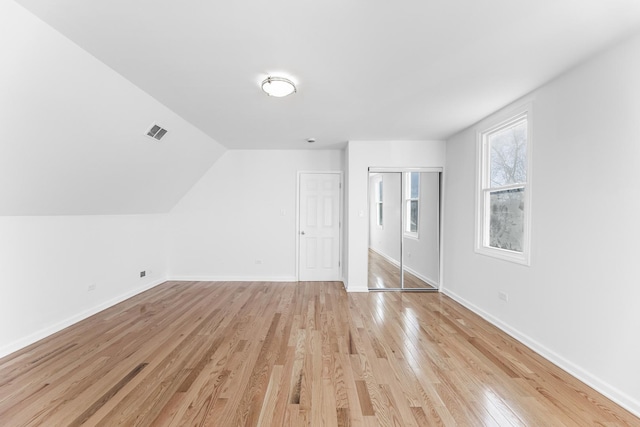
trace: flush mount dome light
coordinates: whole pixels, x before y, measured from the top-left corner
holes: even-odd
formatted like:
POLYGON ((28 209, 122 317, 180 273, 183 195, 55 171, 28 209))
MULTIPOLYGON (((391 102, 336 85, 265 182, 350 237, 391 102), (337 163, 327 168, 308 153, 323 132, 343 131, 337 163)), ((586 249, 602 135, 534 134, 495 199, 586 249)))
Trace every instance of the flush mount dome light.
POLYGON ((268 76, 261 84, 262 89, 267 95, 277 97, 284 97, 296 92, 298 92, 295 85, 291 80, 282 77, 268 76))

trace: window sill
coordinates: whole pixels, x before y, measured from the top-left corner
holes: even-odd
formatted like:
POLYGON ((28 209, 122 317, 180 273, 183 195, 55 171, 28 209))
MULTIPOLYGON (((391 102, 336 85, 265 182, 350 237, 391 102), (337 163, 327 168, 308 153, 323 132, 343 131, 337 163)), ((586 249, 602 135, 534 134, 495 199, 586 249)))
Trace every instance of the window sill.
POLYGON ((530 266, 530 259, 528 253, 522 253, 501 249, 486 247, 476 247, 475 252, 479 254, 502 260, 507 261, 526 266, 530 266))

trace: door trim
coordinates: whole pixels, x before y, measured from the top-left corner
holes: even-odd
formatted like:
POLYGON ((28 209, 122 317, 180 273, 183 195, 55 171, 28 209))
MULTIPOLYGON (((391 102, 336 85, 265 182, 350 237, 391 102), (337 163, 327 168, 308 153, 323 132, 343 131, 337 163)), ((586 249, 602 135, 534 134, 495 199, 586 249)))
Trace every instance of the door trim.
POLYGON ((302 175, 319 174, 334 174, 339 175, 339 212, 338 216, 339 220, 339 268, 338 272, 339 278, 336 278, 336 281, 342 281, 344 284, 343 269, 344 261, 343 257, 344 251, 343 245, 344 223, 343 213, 344 197, 344 171, 297 171, 296 196, 296 228, 295 232, 296 238, 295 276, 298 282, 299 280, 300 268, 299 264, 300 260, 300 201, 300 184, 302 175))

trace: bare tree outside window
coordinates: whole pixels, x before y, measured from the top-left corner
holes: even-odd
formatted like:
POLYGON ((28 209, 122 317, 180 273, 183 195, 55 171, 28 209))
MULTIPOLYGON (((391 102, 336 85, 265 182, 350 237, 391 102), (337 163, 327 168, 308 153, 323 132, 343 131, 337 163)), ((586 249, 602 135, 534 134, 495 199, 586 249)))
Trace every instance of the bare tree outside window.
POLYGON ((490 147, 490 186, 493 188, 513 184, 526 182, 527 174, 527 160, 526 156, 527 150, 527 124, 525 120, 512 127, 497 132, 490 135, 488 139, 490 147))
POLYGON ((490 189, 487 193, 489 214, 489 246, 501 249, 519 252, 523 252, 524 224, 524 194, 527 177, 527 121, 523 120, 509 127, 501 129, 488 135, 487 141, 489 149, 489 185, 490 189))
POLYGON ((524 218, 524 190, 521 188, 517 189, 490 192, 490 219, 489 246, 497 248, 519 252, 523 252, 524 218))

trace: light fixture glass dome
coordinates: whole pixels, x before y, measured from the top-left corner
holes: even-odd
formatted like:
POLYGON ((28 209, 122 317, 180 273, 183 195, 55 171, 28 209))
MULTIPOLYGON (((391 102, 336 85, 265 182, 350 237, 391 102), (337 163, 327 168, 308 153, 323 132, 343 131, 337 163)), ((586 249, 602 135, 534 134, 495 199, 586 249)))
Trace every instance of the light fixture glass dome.
POLYGON ((281 77, 268 76, 261 84, 262 90, 270 96, 279 97, 284 97, 296 92, 297 92, 296 86, 291 80, 281 77))

